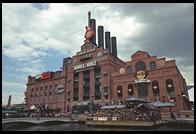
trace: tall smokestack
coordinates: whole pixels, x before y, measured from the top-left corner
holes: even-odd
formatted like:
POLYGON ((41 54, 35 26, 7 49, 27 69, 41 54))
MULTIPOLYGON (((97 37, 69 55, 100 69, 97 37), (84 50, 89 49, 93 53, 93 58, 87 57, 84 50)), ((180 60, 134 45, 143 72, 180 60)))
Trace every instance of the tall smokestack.
POLYGON ((106 47, 105 48, 107 49, 111 52, 110 37, 110 32, 105 32, 105 45, 106 47))
POLYGON ((104 50, 104 27, 102 26, 98 26, 98 46, 103 48, 104 50))
POLYGON ((92 39, 92 42, 95 46, 96 44, 96 20, 94 19, 90 19, 90 24, 95 33, 92 39))
POLYGON ((10 108, 11 104, 11 95, 9 95, 8 101, 7 108, 10 108))
POLYGON ((112 53, 116 58, 117 56, 117 48, 116 41, 116 37, 111 37, 112 47, 112 53))

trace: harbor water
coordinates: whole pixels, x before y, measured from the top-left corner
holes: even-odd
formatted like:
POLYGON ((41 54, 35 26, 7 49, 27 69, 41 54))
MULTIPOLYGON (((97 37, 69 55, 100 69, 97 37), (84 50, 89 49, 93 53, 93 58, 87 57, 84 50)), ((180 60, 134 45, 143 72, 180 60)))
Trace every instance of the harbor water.
POLYGON ((95 126, 88 126, 84 123, 71 123, 53 122, 46 122, 48 123, 36 124, 38 125, 27 123, 11 123, 3 124, 2 126, 2 130, 5 131, 194 131, 194 125, 186 124, 169 123, 156 126, 152 127, 117 127, 95 126))

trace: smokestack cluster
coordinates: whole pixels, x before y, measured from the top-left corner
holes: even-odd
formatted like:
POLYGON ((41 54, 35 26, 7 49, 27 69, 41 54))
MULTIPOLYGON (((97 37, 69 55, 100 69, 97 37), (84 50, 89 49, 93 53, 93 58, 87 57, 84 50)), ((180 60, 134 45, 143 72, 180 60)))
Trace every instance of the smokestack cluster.
POLYGON ((98 46, 104 48, 102 49, 106 49, 113 54, 113 56, 117 57, 117 48, 116 37, 110 37, 110 33, 109 31, 105 32, 105 48, 104 45, 104 27, 102 26, 98 26, 98 46))
MULTIPOLYGON (((117 48, 116 37, 110 37, 110 33, 109 31, 105 32, 105 48, 104 45, 104 27, 102 26, 98 26, 98 47, 102 47, 103 49, 107 49, 108 51, 112 53, 113 56, 117 57, 117 48)), ((88 22, 90 26, 91 26, 95 33, 91 41, 95 46, 97 46, 96 41, 96 21, 95 19, 91 19, 90 16, 91 15, 90 10, 88 14, 89 16, 89 22, 88 22)))

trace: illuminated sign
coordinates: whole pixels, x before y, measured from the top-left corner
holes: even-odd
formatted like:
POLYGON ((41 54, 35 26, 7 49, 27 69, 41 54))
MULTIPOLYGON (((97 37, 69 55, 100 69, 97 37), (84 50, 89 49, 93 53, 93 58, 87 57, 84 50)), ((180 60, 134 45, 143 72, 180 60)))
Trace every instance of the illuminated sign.
POLYGON ((91 61, 93 62, 83 63, 85 64, 76 65, 74 66, 74 70, 82 69, 94 66, 96 65, 96 61, 91 61))
POLYGON ((135 83, 149 83, 151 81, 149 79, 145 79, 146 76, 145 71, 138 71, 136 75, 137 80, 136 78, 135 83))
POLYGON ((137 78, 140 79, 144 79, 146 75, 145 76, 145 71, 138 71, 136 75, 137 78))
POLYGON ((108 119, 108 117, 98 117, 98 119, 96 120, 101 121, 107 121, 108 119))
POLYGON ((77 54, 78 56, 81 55, 89 53, 95 51, 95 48, 91 48, 93 49, 89 49, 85 51, 78 52, 77 54))
POLYGON ((48 79, 52 77, 51 72, 44 72, 41 74, 39 74, 35 76, 36 81, 37 80, 39 79, 43 80, 48 79))
POLYGON ((151 81, 148 79, 139 79, 135 80, 135 83, 149 83, 151 81))

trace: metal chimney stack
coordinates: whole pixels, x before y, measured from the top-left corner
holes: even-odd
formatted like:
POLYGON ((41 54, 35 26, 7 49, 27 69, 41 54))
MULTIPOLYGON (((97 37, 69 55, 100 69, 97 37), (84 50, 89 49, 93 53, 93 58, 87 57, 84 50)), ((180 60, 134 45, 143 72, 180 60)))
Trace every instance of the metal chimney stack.
POLYGON ((105 45, 106 47, 105 48, 111 52, 110 38, 110 32, 105 32, 105 45))
POLYGON ((8 108, 12 107, 11 106, 11 95, 9 95, 7 107, 8 108))
POLYGON ((96 41, 96 20, 94 19, 90 19, 90 24, 95 33, 92 39, 92 43, 97 46, 96 41))
POLYGON ((116 37, 111 37, 112 47, 112 52, 113 56, 117 57, 117 48, 116 41, 116 37))
POLYGON ((102 26, 98 26, 98 46, 103 48, 104 50, 104 27, 102 26))

